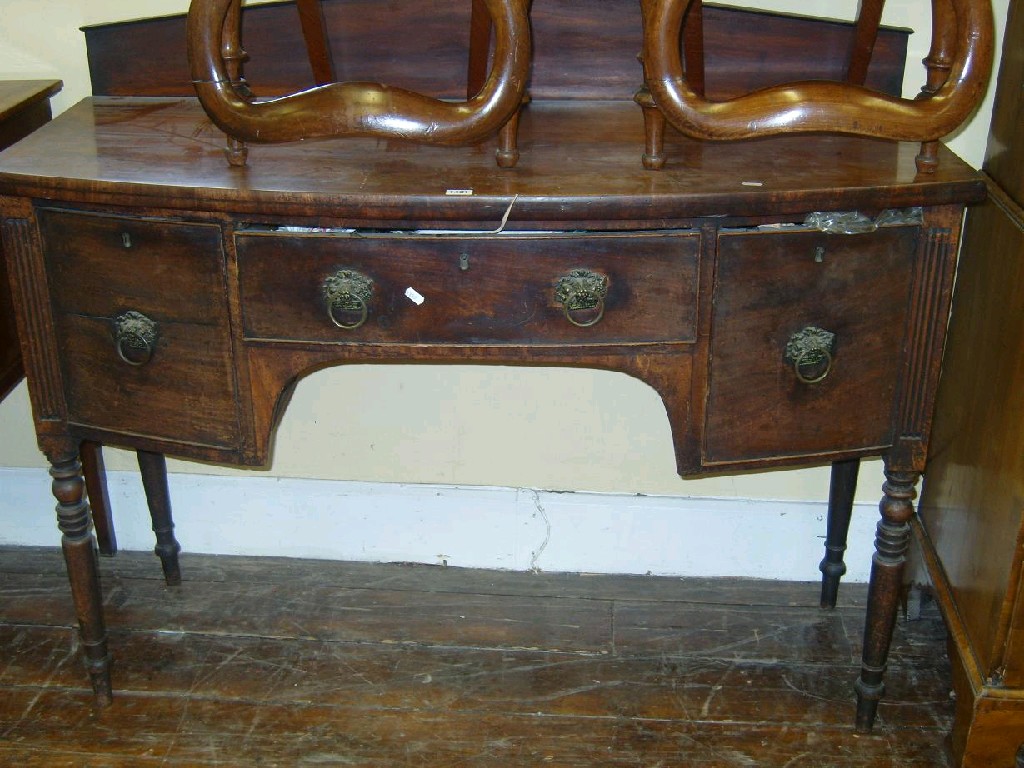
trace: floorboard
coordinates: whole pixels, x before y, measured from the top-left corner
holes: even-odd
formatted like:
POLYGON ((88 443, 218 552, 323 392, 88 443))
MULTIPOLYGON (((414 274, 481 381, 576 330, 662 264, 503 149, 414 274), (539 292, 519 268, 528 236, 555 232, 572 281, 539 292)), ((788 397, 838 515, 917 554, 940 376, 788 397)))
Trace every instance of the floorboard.
POLYGON ((0 766, 548 766, 851 767, 884 766, 948 768, 946 740, 953 716, 943 623, 934 609, 898 626, 876 732, 867 736, 854 733, 852 682, 857 673, 865 591, 862 585, 844 585, 836 611, 817 608, 817 585, 759 581, 491 572, 439 567, 184 555, 182 587, 164 587, 153 555, 126 552, 100 561, 114 667, 115 703, 104 711, 93 708, 77 647, 63 561, 56 549, 0 548, 0 754, 0 766))

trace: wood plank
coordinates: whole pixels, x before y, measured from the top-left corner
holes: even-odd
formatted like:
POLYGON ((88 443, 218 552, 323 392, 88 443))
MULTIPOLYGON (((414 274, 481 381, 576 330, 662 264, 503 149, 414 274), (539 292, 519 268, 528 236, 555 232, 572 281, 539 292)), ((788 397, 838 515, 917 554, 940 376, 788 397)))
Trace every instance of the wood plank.
MULTIPOLYGON (((111 642, 119 664, 115 673, 117 696, 158 695, 369 708, 423 709, 598 717, 613 713, 616 717, 718 721, 770 721, 780 725, 821 723, 843 728, 849 724, 853 665, 830 660, 814 663, 794 663, 781 660, 751 661, 701 653, 618 656, 302 640, 164 632, 116 631, 111 642)), ((10 657, 0 674, 0 688, 85 689, 70 630, 25 626, 0 626, 0 641, 10 657)), ((898 706, 882 708, 884 728, 945 728, 952 713, 947 665, 917 662, 894 665, 887 681, 898 697, 898 706)))
POLYGON ((162 698, 121 696, 116 706, 98 712, 91 709, 85 692, 16 690, 0 702, 0 727, 21 755, 30 754, 27 745, 49 743, 47 753, 61 759, 97 753, 119 759, 158 756, 170 762, 201 765, 311 764, 416 766, 429 765, 491 766, 498 765, 626 766, 655 765, 774 767, 808 765, 936 768, 947 764, 931 730, 914 728, 867 736, 855 734, 852 728, 794 727, 778 728, 757 723, 689 721, 608 717, 586 718, 583 732, 578 718, 535 714, 517 715, 328 707, 316 704, 292 708, 273 703, 225 702, 194 697, 162 698))

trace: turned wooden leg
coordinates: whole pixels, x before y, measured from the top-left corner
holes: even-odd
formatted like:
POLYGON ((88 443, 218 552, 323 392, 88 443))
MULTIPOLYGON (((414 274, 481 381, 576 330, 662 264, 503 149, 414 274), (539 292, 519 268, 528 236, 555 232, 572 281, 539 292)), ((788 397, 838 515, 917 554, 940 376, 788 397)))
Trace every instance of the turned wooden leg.
MULTIPOLYGON (((241 0, 231 0, 226 12, 221 50, 233 91, 250 99, 252 95, 243 74, 243 65, 249 58, 241 44, 241 0)), ((246 142, 228 136, 226 141, 225 155, 229 164, 234 167, 241 167, 247 165, 248 149, 246 142)))
POLYGON ((825 548, 825 555, 818 568, 822 574, 821 597, 821 608, 826 609, 835 609, 840 579, 847 571, 844 559, 859 468, 859 459, 844 460, 832 463, 825 548))
MULTIPOLYGON (((923 61, 927 71, 926 82, 921 91, 922 96, 933 94, 943 86, 950 74, 956 45, 954 32, 956 28, 956 16, 951 0, 938 0, 932 4, 932 43, 928 55, 923 61)), ((934 173, 938 165, 939 141, 928 141, 921 144, 920 151, 915 160, 918 173, 934 173)))
POLYGON ((634 97, 634 101, 641 107, 644 120, 645 138, 645 150, 642 156, 643 167, 650 170, 659 170, 664 167, 666 160, 664 149, 665 117, 656 105, 648 88, 644 85, 634 97))
POLYGON ((874 556, 871 570, 864 637, 861 674, 855 685, 857 699, 856 729, 861 732, 871 731, 879 701, 884 693, 884 676, 888 653, 895 624, 902 586, 902 580, 910 534, 909 522, 914 512, 913 502, 920 473, 892 470, 887 463, 880 510, 882 518, 877 527, 874 556))
POLYGON ((58 526, 62 533, 62 548, 67 568, 84 656, 97 704, 104 707, 111 702, 110 660, 103 614, 96 543, 93 537, 89 508, 84 492, 84 479, 76 451, 50 456, 53 495, 57 500, 58 526))
POLYGON ((100 554, 112 557, 117 551, 117 546, 101 444, 85 440, 80 446, 80 454, 90 510, 100 554))
POLYGON ((501 128, 499 134, 499 144, 496 154, 497 165, 502 168, 512 168, 517 164, 520 154, 518 147, 518 127, 522 105, 515 113, 501 128))
POLYGON ((166 584, 170 586, 180 585, 181 579, 178 555, 181 548, 174 536, 174 530, 166 470, 166 462, 163 454, 139 450, 137 456, 152 521, 152 529, 156 536, 156 545, 153 552, 160 558, 166 584))

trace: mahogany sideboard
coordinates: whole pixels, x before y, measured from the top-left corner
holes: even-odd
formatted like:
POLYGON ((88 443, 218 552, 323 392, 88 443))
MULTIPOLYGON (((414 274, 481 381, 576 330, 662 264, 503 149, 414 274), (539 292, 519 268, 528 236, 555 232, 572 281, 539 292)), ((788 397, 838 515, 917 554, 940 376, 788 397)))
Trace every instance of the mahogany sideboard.
POLYGON ((349 363, 419 362, 591 367, 625 372, 651 385, 664 401, 681 475, 885 458, 886 472, 867 611, 857 724, 869 729, 875 716, 896 612, 917 478, 924 467, 964 206, 985 196, 980 176, 943 147, 935 173, 917 174, 918 145, 817 134, 712 145, 669 134, 670 161, 660 173, 642 168, 643 124, 638 107, 628 101, 536 100, 523 111, 518 167, 497 169, 492 147, 442 148, 361 138, 251 147, 248 166, 230 167, 223 156, 224 141, 193 98, 95 98, 84 101, 0 156, 0 211, 39 444, 49 459, 83 649, 99 702, 111 699, 110 664, 93 539, 77 451, 82 440, 234 465, 265 466, 283 405, 296 381, 324 367, 349 363), (857 212, 855 234, 831 232, 818 212, 857 212))

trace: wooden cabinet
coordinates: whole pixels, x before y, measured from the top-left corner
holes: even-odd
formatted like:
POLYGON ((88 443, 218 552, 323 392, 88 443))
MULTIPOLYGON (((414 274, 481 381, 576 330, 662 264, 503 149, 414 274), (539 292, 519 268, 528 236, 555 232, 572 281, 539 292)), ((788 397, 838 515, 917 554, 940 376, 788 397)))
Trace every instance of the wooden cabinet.
MULTIPOLYGON (((8 147, 51 119, 49 98, 60 90, 62 84, 58 81, 9 81, 0 83, 0 149, 8 147)), ((5 397, 24 375, 21 354, 5 262, 0 257, 0 398, 5 397)))
POLYGON ((1024 137, 1024 101, 1021 84, 1024 43, 1024 2, 1011 2, 987 162, 989 201, 968 213, 932 446, 920 508, 925 557, 950 628, 950 652, 958 707, 953 737, 953 749, 964 768, 997 768, 1024 764, 1018 753, 1024 743, 1024 427, 1024 137))

